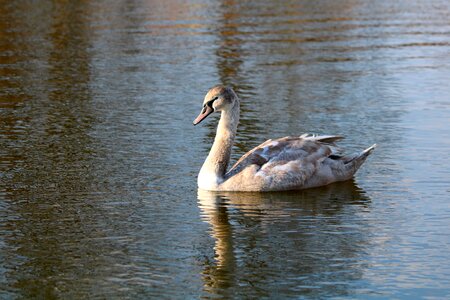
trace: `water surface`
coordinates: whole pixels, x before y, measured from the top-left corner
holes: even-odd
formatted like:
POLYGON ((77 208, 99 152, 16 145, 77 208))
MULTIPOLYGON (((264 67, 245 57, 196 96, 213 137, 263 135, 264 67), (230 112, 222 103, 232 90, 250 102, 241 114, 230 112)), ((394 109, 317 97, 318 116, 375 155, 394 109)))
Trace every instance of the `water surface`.
POLYGON ((39 1, 11 1, 1 6, 0 72, 0 298, 147 298, 165 295, 169 298, 448 298, 450 273, 450 169, 449 160, 450 138, 450 8, 447 1, 271 1, 168 1, 71 1, 63 3, 39 1), (267 139, 304 133, 341 134, 347 137, 341 144, 349 151, 356 151, 375 143, 380 145, 352 181, 306 191, 282 193, 216 193, 196 191, 196 175, 209 150, 215 132, 216 116, 195 127, 190 124, 198 113, 206 90, 217 82, 233 86, 242 99, 242 114, 233 160, 267 139))

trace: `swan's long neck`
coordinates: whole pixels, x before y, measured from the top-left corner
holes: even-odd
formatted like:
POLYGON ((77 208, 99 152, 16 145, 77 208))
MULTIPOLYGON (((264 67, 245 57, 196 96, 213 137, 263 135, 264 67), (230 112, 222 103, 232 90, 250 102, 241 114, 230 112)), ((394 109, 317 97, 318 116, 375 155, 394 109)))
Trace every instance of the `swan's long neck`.
POLYGON ((231 109, 222 111, 220 120, 218 124, 217 131, 213 145, 200 171, 198 178, 198 184, 201 189, 210 190, 216 190, 218 185, 222 182, 227 169, 231 154, 231 150, 233 145, 239 120, 239 102, 235 101, 234 105, 231 109))

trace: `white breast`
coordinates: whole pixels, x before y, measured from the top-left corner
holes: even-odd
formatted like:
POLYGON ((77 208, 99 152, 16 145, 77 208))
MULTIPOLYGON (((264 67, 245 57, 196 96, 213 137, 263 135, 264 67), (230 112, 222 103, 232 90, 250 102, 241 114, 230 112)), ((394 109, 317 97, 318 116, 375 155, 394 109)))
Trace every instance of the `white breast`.
POLYGON ((214 172, 209 172, 201 170, 198 176, 198 186, 200 189, 207 190, 217 190, 217 188, 221 181, 222 180, 213 173, 214 172))

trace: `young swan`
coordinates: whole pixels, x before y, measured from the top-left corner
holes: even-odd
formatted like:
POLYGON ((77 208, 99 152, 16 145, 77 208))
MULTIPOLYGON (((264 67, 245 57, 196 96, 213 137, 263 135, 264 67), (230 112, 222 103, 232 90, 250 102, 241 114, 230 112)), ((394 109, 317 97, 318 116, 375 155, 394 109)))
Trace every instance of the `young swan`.
POLYGON ((375 147, 374 145, 361 152, 345 156, 340 154, 334 142, 344 138, 340 136, 312 136, 305 134, 298 137, 289 136, 274 140, 270 139, 243 155, 227 173, 227 169, 239 120, 240 106, 240 100, 236 94, 231 88, 218 85, 210 89, 204 99, 202 111, 194 121, 194 125, 198 124, 213 112, 222 112, 213 145, 200 171, 198 178, 198 187, 203 190, 220 191, 274 191, 297 190, 326 185, 334 182, 347 180, 351 178, 375 147))

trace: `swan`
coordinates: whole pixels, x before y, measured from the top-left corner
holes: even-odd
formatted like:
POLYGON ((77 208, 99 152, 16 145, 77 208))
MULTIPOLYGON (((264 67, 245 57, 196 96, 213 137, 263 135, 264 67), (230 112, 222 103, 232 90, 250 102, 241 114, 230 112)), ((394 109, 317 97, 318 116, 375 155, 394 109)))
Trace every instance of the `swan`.
POLYGON ((273 140, 269 139, 245 154, 227 171, 232 148, 236 134, 240 113, 240 99, 232 88, 221 85, 216 85, 209 90, 204 98, 203 107, 197 118, 193 122, 194 126, 198 124, 214 112, 220 112, 221 116, 218 124, 215 138, 210 151, 199 173, 197 182, 199 189, 213 191, 243 191, 260 192, 298 190, 327 185, 331 183, 350 179, 363 163, 376 146, 376 144, 358 153, 350 155, 342 155, 335 143, 343 138, 342 136, 329 135, 319 136, 304 134, 300 136, 289 136, 273 140))

